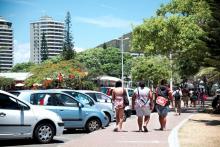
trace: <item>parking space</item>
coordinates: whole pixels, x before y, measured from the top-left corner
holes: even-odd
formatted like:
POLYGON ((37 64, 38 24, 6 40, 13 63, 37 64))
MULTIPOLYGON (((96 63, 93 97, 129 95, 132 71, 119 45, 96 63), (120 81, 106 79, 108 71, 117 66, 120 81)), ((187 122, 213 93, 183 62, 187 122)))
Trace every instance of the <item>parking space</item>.
POLYGON ((9 147, 27 147, 53 147, 58 146, 71 140, 80 139, 80 137, 82 137, 88 134, 83 130, 75 130, 73 131, 64 131, 64 134, 60 136, 55 136, 53 141, 51 143, 47 144, 39 144, 34 141, 35 140, 27 139, 10 140, 1 140, 0 142, 0 146, 9 147))

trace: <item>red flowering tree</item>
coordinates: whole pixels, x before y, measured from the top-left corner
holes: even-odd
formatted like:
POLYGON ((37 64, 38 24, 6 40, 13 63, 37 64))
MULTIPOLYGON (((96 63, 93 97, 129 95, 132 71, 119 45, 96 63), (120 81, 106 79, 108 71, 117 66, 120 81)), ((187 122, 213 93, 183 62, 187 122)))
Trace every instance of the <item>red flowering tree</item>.
POLYGON ((31 86, 32 85, 35 83, 42 83, 45 88, 65 87, 74 88, 79 88, 81 83, 81 81, 87 74, 85 73, 87 73, 83 66, 78 62, 74 60, 63 61, 55 62, 54 62, 51 60, 48 61, 43 63, 32 67, 31 72, 33 75, 25 81, 27 85, 31 86))

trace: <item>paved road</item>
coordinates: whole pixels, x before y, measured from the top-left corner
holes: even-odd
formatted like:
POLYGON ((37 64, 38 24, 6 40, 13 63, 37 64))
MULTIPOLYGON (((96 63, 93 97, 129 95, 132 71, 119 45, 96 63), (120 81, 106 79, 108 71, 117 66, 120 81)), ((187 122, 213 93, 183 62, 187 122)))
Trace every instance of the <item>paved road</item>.
MULTIPOLYGON (((114 132, 112 131, 114 127, 114 123, 111 123, 109 127, 88 134, 84 131, 64 132, 64 135, 55 137, 53 142, 49 144, 37 144, 30 140, 20 140, 0 141, 0 146, 7 146, 14 147, 12 146, 21 147, 66 147, 70 146, 81 147, 113 147, 111 146, 118 147, 124 147, 122 146, 131 147, 141 147, 145 146, 152 147, 159 147, 163 146, 164 147, 168 146, 168 137, 172 129, 176 127, 179 123, 190 116, 191 114, 196 113, 199 108, 199 106, 195 109, 191 108, 186 111, 179 116, 175 115, 175 112, 170 112, 167 119, 168 119, 167 126, 167 131, 159 131, 158 129, 160 126, 158 121, 158 117, 157 113, 152 113, 148 128, 149 132, 147 133, 141 132, 137 132, 136 116, 130 116, 124 124, 124 132, 114 132)), ((210 105, 211 100, 205 104, 210 105)))
POLYGON ((172 129, 176 126, 182 121, 188 117, 192 113, 183 113, 179 116, 175 115, 172 111, 168 116, 168 120, 167 131, 161 131, 157 129, 161 127, 160 126, 158 120, 158 116, 156 112, 151 115, 151 119, 149 123, 149 128, 148 126, 149 131, 148 133, 142 132, 137 132, 137 129, 136 116, 133 116, 124 123, 124 132, 113 132, 114 125, 113 124, 106 128, 83 136, 79 139, 75 139, 70 141, 63 144, 60 144, 57 146, 62 147, 74 147, 72 146, 79 147, 126 147, 141 147, 145 146, 152 147, 159 147, 163 146, 164 147, 169 146, 168 143, 168 137, 172 129))
POLYGON ((38 144, 33 141, 34 140, 29 139, 13 140, 0 140, 0 147, 4 146, 5 147, 16 147, 14 146, 19 147, 55 147, 59 145, 65 143, 63 142, 67 142, 71 140, 79 139, 83 136, 87 134, 86 132, 81 130, 76 130, 78 131, 65 131, 63 135, 61 136, 54 137, 53 143, 52 141, 50 144, 38 144))

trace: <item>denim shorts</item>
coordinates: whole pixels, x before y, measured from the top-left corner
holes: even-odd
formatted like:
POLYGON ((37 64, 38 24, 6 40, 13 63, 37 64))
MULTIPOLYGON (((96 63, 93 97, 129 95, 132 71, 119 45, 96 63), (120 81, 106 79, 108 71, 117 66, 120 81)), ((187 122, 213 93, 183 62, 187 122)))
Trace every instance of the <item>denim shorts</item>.
POLYGON ((169 110, 169 106, 166 106, 156 105, 156 109, 159 115, 159 116, 166 117, 170 109, 169 110))

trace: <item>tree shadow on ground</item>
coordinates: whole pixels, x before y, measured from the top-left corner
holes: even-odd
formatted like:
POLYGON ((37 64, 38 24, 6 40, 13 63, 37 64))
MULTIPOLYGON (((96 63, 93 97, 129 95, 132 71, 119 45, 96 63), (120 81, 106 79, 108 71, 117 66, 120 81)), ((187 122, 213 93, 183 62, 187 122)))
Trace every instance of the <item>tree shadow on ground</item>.
POLYGON ((200 120, 190 119, 188 120, 200 123, 204 123, 209 126, 220 126, 220 120, 200 120))
POLYGON ((64 130, 63 134, 87 134, 89 133, 85 130, 81 129, 66 129, 68 130, 64 130))

